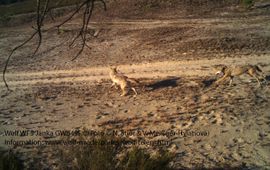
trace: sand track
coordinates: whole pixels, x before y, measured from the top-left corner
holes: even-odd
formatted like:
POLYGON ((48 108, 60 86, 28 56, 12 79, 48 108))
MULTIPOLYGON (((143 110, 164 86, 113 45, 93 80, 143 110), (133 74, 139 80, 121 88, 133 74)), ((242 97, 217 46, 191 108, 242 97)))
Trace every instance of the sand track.
MULTIPOLYGON (((242 58, 225 58, 221 61, 220 59, 204 60, 176 61, 171 61, 150 63, 146 63, 130 65, 120 65, 119 68, 122 71, 132 77, 139 78, 161 78, 171 76, 209 76, 213 75, 214 71, 214 66, 220 64, 238 65, 245 64, 260 64, 265 66, 263 70, 268 72, 270 68, 269 61, 269 55, 263 55, 261 56, 253 56, 242 58)), ((109 79, 108 72, 108 67, 96 67, 94 68, 82 68, 74 70, 60 70, 52 71, 32 72, 28 72, 10 73, 6 75, 8 82, 9 86, 25 86, 41 84, 46 84, 55 83, 53 84, 72 82, 87 82, 91 83, 105 79, 109 79)), ((0 86, 5 86, 1 79, 0 86)))

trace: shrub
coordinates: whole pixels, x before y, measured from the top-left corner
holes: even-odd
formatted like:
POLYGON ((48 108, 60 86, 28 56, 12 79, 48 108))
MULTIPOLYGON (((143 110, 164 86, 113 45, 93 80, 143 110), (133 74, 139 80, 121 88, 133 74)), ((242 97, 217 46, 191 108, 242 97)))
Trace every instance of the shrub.
MULTIPOLYGON (((59 155, 58 155, 60 159, 59 166, 60 169, 89 170, 98 170, 102 169, 111 170, 119 169, 126 170, 134 170, 138 169, 143 170, 166 170, 170 169, 168 164, 172 161, 173 157, 169 152, 163 151, 159 154, 155 156, 150 156, 150 153, 144 149, 140 149, 136 147, 132 148, 129 152, 124 151, 127 149, 124 145, 121 145, 121 139, 117 139, 113 138, 114 141, 118 141, 119 144, 114 144, 86 145, 81 145, 69 146, 69 149, 64 148, 60 149, 59 155)), ((97 143, 104 143, 112 139, 106 137, 96 139, 97 143)))
POLYGON ((168 152, 164 151, 160 151, 163 153, 151 157, 150 154, 143 149, 140 149, 135 147, 130 151, 129 151, 121 162, 121 169, 128 170, 166 170, 173 169, 169 167, 169 163, 172 161, 173 157, 173 155, 168 152))
POLYGON ((10 151, 1 151, 0 154, 0 169, 3 170, 21 170, 23 169, 23 165, 22 162, 14 152, 10 151))
POLYGON ((246 7, 249 8, 254 4, 254 0, 242 0, 242 4, 246 7))

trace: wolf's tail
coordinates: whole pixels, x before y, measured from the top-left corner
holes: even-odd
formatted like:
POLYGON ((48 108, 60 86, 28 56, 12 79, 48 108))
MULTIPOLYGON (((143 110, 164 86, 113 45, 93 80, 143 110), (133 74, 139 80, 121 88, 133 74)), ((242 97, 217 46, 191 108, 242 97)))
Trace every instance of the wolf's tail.
POLYGON ((128 78, 126 79, 132 83, 137 84, 135 85, 139 85, 141 83, 137 80, 132 78, 128 78))

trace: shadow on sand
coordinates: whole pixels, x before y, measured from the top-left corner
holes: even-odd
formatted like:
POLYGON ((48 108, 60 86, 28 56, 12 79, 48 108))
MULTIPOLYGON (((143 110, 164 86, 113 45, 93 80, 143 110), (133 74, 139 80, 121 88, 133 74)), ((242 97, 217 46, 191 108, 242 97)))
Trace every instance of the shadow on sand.
POLYGON ((211 79, 206 79, 202 81, 203 84, 205 88, 209 87, 217 80, 213 78, 211 79))
POLYGON ((151 89, 152 90, 160 89, 163 88, 172 87, 176 87, 178 85, 177 82, 180 78, 178 77, 173 77, 163 80, 155 82, 152 83, 147 85, 146 87, 151 89))

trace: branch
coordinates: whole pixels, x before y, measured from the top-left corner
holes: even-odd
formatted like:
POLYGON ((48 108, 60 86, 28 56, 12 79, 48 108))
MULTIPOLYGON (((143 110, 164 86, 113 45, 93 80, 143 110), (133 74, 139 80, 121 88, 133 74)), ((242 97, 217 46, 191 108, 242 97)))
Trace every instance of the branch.
MULTIPOLYGON (((11 58, 15 51, 22 47, 30 41, 36 36, 38 36, 38 43, 36 48, 32 56, 34 56, 37 52, 41 45, 42 41, 42 32, 47 31, 53 28, 57 28, 59 32, 59 28, 63 25, 68 22, 85 6, 85 9, 83 15, 83 19, 80 31, 76 37, 73 40, 70 46, 73 45, 76 40, 80 37, 81 37, 82 43, 81 49, 79 51, 76 55, 72 60, 72 61, 76 59, 83 51, 85 47, 85 46, 89 48, 90 48, 86 42, 88 30, 88 25, 93 12, 95 3, 96 1, 100 1, 103 5, 104 6, 104 10, 107 10, 106 4, 104 0, 83 0, 83 1, 77 9, 66 19, 61 23, 48 29, 44 30, 42 30, 43 24, 46 16, 48 12, 50 12, 53 7, 49 7, 50 0, 46 0, 43 9, 43 11, 41 11, 41 2, 42 1, 38 0, 36 2, 36 27, 32 26, 34 30, 34 31, 31 36, 22 43, 14 48, 13 48, 6 61, 5 64, 3 72, 3 80, 5 85, 8 90, 10 90, 8 84, 7 84, 5 75, 7 70, 7 68, 11 58)), ((56 4, 55 8, 56 7, 64 0, 59 0, 56 4)), ((49 13, 52 18, 53 18, 51 13, 49 13)))
POLYGON ((105 12, 107 9, 107 8, 106 4, 104 0, 98 0, 103 4, 104 8, 105 12))
POLYGON ((5 63, 5 66, 3 72, 3 80, 5 85, 8 90, 10 90, 5 78, 5 74, 9 63, 11 57, 14 52, 26 44, 31 40, 35 37, 34 36, 38 33, 37 31, 33 33, 29 38, 19 45, 17 46, 12 50, 5 63))
POLYGON ((42 41, 42 32, 41 27, 43 26, 43 22, 45 18, 48 11, 48 5, 50 0, 46 0, 45 5, 43 10, 43 14, 41 16, 40 13, 40 0, 37 0, 37 23, 36 21, 37 26, 37 30, 39 39, 38 40, 38 44, 35 51, 34 52, 32 56, 34 56, 37 52, 41 45, 42 41))
POLYGON ((58 30, 59 32, 59 28, 70 20, 76 15, 74 14, 77 14, 82 7, 88 2, 86 1, 84 2, 72 13, 70 17, 69 17, 61 23, 55 26, 56 28, 57 26, 58 30))
POLYGON ((14 52, 26 44, 30 41, 38 34, 39 40, 38 45, 32 56, 35 55, 39 48, 41 44, 42 40, 42 35, 41 28, 43 24, 44 19, 48 10, 48 8, 49 0, 46 0, 46 1, 42 16, 40 13, 40 0, 37 0, 37 18, 36 22, 37 28, 32 27, 35 31, 30 37, 21 44, 17 46, 12 50, 5 63, 4 69, 3 72, 3 80, 5 85, 8 90, 10 90, 8 85, 6 81, 5 75, 10 59, 14 52))
MULTIPOLYGON (((94 7, 94 4, 95 0, 92 0, 91 3, 91 8, 90 5, 90 1, 88 0, 88 2, 85 10, 84 13, 82 28, 81 28, 79 36, 80 35, 81 35, 82 41, 82 46, 80 50, 76 55, 71 61, 74 61, 83 51, 86 45, 86 38, 88 30, 88 25, 90 21, 90 19, 92 15, 94 7)), ((77 35, 76 39, 79 37, 77 35)), ((73 40, 73 44, 75 41, 75 40, 73 40)))
POLYGON ((52 13, 52 9, 56 8, 62 1, 63 3, 63 0, 58 0, 55 4, 55 5, 50 7, 48 10, 49 15, 52 20, 55 21, 55 19, 52 13))
POLYGON ((42 35, 41 30, 41 22, 42 18, 40 12, 40 0, 37 0, 37 13, 36 11, 37 15, 36 22, 37 27, 36 30, 38 34, 39 39, 38 46, 37 46, 35 51, 34 52, 32 56, 34 56, 38 50, 41 44, 42 35))

